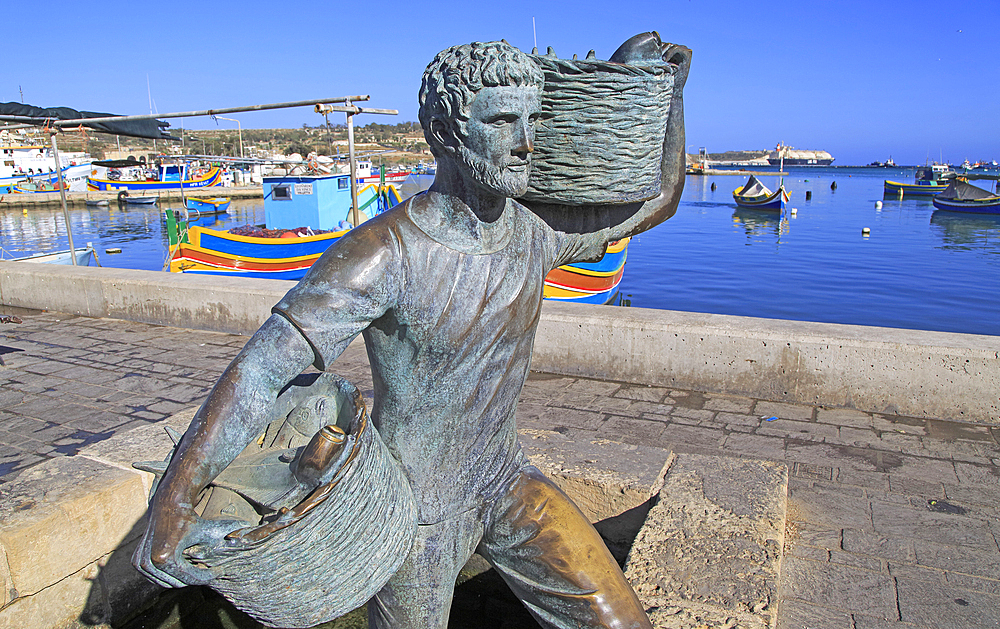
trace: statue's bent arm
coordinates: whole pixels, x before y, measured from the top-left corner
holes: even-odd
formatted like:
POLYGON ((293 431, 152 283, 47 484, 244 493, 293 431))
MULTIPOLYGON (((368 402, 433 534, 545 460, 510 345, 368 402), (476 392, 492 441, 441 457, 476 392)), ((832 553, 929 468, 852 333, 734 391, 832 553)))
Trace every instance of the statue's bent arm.
POLYGON ((325 325, 337 332, 329 334, 322 348, 315 347, 307 336, 281 309, 284 299, 273 314, 251 338, 221 376, 179 444, 151 502, 147 530, 137 554, 138 568, 159 584, 171 587, 205 583, 213 576, 184 559, 184 549, 202 541, 212 541, 236 528, 232 522, 199 520, 194 511, 200 493, 265 428, 279 391, 311 365, 324 370, 350 343, 353 338, 389 308, 398 281, 392 247, 368 229, 359 228, 343 237, 314 264, 307 278, 291 291, 307 312, 318 312, 325 325), (368 290, 373 285, 381 290, 368 290))

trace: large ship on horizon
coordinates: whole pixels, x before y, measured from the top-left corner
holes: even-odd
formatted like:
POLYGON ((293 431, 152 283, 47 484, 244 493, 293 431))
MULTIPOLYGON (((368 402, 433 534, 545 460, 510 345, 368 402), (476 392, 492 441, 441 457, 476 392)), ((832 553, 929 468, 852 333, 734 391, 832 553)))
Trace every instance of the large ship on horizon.
POLYGON ((835 158, 829 153, 821 150, 799 150, 792 147, 779 144, 776 149, 768 154, 766 159, 770 165, 776 166, 780 165, 783 160, 784 165, 799 166, 826 166, 831 165, 835 158))

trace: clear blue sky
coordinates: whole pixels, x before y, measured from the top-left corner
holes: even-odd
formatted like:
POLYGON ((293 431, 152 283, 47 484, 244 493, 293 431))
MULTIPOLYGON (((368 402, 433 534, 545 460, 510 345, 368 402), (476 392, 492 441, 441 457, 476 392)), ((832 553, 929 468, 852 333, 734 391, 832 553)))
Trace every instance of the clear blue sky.
MULTIPOLYGON (((359 117, 359 123, 415 120, 421 72, 437 51, 454 44, 503 38, 526 52, 533 47, 532 17, 540 50, 550 45, 564 58, 593 49, 605 59, 628 37, 651 29, 694 50, 694 61, 685 96, 689 150, 771 149, 778 141, 800 148, 829 150, 840 164, 861 164, 891 156, 899 163, 914 164, 941 158, 948 162, 1000 158, 1000 1, 971 3, 850 1, 776 1, 746 2, 683 0, 607 2, 322 2, 242 0, 238 2, 138 2, 109 5, 61 1, 5 32, 5 59, 0 67, 0 101, 19 101, 22 88, 25 103, 132 114, 148 113, 147 77, 157 112, 170 112, 370 93, 370 106, 399 109, 401 115, 359 117)), ((277 112, 236 114, 245 128, 315 126, 323 118, 304 108, 277 112)), ((183 122, 188 129, 216 126, 208 117, 183 122)))

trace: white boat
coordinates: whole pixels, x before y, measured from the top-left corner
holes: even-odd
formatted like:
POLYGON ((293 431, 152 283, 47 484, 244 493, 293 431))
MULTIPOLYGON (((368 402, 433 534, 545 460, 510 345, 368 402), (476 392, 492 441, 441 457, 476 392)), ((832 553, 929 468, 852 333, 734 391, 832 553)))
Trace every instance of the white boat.
MULTIPOLYGON (((0 134, 0 191, 23 181, 53 183, 58 181, 55 160, 52 150, 38 139, 28 135, 2 130, 0 134)), ((86 189, 86 179, 91 173, 91 157, 85 153, 75 152, 60 152, 60 161, 63 179, 69 187, 69 191, 81 191, 86 189)))
MULTIPOLYGON (((73 264, 71 255, 75 255, 78 266, 89 266, 92 259, 96 259, 96 254, 92 243, 87 243, 87 247, 79 248, 72 250, 65 250, 48 253, 12 258, 4 258, 7 260, 25 262, 69 265, 73 264)), ((96 266, 100 266, 99 259, 96 266)))

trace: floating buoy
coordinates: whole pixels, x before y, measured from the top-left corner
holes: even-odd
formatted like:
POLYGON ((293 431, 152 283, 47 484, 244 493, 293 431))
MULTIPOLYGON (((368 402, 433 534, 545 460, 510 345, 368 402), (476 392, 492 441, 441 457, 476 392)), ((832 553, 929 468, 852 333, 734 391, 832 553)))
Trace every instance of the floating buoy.
POLYGON ((105 250, 106 254, 118 254, 122 253, 122 249, 120 248, 108 248, 105 250))
POLYGON ((716 190, 716 186, 717 187, 715 182, 714 181, 711 185, 711 190, 714 191, 716 190))
POLYGON ((837 185, 836 181, 833 181, 830 186, 831 190, 835 190, 837 189, 837 185))
POLYGON ((807 200, 811 200, 812 194, 812 192, 810 191, 806 191, 805 198, 807 200))
POLYGON ((862 235, 864 236, 868 236, 870 233, 870 228, 866 227, 862 228, 862 235))
POLYGON ((883 201, 876 201, 875 205, 875 209, 877 210, 881 210, 883 205, 882 202, 883 201))
POLYGON ((790 213, 793 217, 794 216, 797 214, 797 208, 791 208, 790 213))

